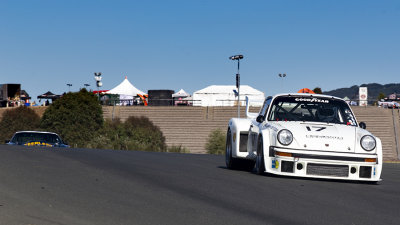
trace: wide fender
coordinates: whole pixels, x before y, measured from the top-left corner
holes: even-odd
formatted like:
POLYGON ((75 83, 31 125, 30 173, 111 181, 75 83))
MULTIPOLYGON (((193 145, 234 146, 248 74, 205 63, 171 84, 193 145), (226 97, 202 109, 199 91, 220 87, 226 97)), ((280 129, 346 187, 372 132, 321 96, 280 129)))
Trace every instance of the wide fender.
MULTIPOLYGON (((247 136, 251 125, 251 121, 250 119, 240 118, 232 118, 229 122, 229 128, 231 132, 232 138, 231 136, 232 144, 232 157, 237 158, 247 158, 248 154, 247 149, 245 152, 241 152, 239 148, 240 148, 240 139, 241 141, 240 135, 246 135, 246 138, 247 136)), ((242 143, 247 145, 247 137, 246 139, 245 137, 246 143, 242 143)))
POLYGON ((376 145, 377 149, 378 163, 376 167, 376 171, 375 171, 377 179, 378 178, 381 176, 383 163, 383 153, 381 139, 377 137, 374 138, 376 138, 377 146, 376 145))
POLYGON ((272 163, 270 159, 270 146, 273 146, 275 140, 274 139, 274 131, 269 129, 264 129, 260 131, 259 139, 260 138, 262 138, 263 144, 263 150, 264 162, 266 171, 268 171, 268 169, 272 167, 272 163))

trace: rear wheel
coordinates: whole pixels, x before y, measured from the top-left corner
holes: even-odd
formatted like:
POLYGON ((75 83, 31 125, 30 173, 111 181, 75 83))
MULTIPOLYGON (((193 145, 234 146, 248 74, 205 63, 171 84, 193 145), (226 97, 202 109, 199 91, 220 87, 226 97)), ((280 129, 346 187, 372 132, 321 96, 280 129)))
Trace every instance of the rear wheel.
POLYGON ((259 140, 257 146, 257 151, 256 164, 255 169, 256 173, 260 175, 264 174, 265 170, 264 156, 263 145, 263 141, 261 136, 260 135, 259 140))

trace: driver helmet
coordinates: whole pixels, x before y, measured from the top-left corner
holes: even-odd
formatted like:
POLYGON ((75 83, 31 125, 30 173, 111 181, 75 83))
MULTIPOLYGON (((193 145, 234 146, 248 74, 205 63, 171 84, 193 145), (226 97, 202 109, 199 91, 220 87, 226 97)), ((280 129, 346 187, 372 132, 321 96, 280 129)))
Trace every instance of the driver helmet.
POLYGON ((333 109, 332 108, 328 108, 320 107, 317 111, 317 115, 320 120, 320 121, 329 122, 333 121, 335 114, 333 109))

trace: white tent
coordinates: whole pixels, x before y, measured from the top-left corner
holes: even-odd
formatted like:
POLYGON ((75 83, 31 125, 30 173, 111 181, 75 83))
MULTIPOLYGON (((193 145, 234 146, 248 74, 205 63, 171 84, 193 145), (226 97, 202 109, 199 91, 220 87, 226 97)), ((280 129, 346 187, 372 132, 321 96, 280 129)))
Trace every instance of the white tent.
MULTIPOLYGON (((237 104, 237 97, 234 95, 237 90, 236 86, 232 85, 212 85, 200 90, 193 93, 193 105, 196 106, 233 106, 237 104)), ((251 99, 255 102, 251 102, 251 106, 261 106, 265 97, 264 93, 247 85, 240 85, 240 97, 241 105, 244 105, 245 99, 247 95, 251 99)))
POLYGON ((185 98, 183 97, 188 97, 191 95, 189 94, 182 89, 180 89, 180 90, 172 95, 173 98, 177 98, 180 97, 185 98))
POLYGON ((138 89, 130 83, 126 76, 124 80, 124 81, 114 88, 106 92, 106 94, 117 94, 121 96, 120 98, 123 96, 130 97, 131 99, 139 94, 143 95, 145 94, 147 94, 142 91, 138 89))

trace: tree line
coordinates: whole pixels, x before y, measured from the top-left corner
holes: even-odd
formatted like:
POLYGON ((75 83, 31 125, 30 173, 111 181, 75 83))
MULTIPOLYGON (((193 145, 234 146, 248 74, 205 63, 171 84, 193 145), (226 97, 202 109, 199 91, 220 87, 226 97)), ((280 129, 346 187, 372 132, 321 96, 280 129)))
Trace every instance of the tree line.
POLYGON ((178 152, 187 152, 187 150, 181 147, 175 147, 167 148, 164 136, 160 129, 156 126, 146 117, 129 117, 124 123, 120 119, 108 120, 104 120, 101 106, 98 101, 98 97, 85 89, 82 89, 78 92, 69 92, 48 106, 42 117, 29 107, 23 106, 6 110, 0 122, 0 139, 5 140, 10 139, 15 132, 25 130, 34 131, 32 130, 54 132, 60 135, 71 147, 82 148, 93 148, 123 150, 136 150, 165 152, 169 151, 178 152))

